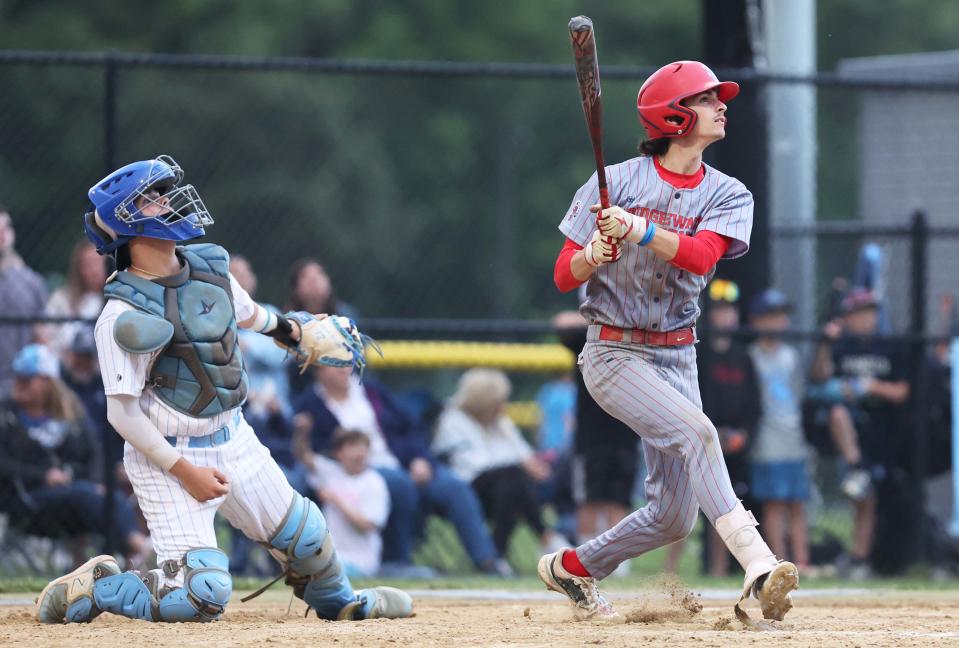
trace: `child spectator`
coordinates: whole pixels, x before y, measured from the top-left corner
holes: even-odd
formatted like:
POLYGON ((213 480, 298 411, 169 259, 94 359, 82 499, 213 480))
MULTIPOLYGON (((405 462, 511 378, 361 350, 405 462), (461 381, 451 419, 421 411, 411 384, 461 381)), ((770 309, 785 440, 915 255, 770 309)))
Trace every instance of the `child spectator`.
POLYGON ((389 515, 390 499, 385 480, 377 471, 369 467, 370 438, 362 431, 338 429, 334 435, 331 448, 333 460, 310 453, 300 456, 310 471, 307 479, 323 509, 330 532, 336 539, 337 551, 349 577, 368 577, 376 574, 380 566, 383 547, 381 533, 389 515))
POLYGON ((362 385, 349 367, 318 367, 311 373, 315 381, 294 400, 294 427, 309 433, 302 439, 316 452, 327 452, 336 428, 359 430, 367 434, 370 440, 369 464, 385 479, 390 493, 392 511, 383 533, 384 551, 382 573, 389 573, 401 578, 433 577, 433 571, 412 563, 412 553, 418 531, 430 514, 437 513, 452 523, 469 557, 478 569, 488 574, 509 575, 511 570, 496 551, 493 541, 484 523, 480 502, 469 484, 436 459, 429 447, 429 432, 423 424, 405 412, 388 389, 368 375, 362 385))
POLYGON ((810 563, 805 506, 810 491, 807 469, 808 454, 801 423, 801 400, 803 393, 803 372, 798 351, 775 335, 789 328, 791 305, 783 293, 769 288, 751 300, 749 311, 751 325, 759 336, 749 349, 759 380, 762 402, 758 431, 751 450, 751 489, 753 499, 763 503, 763 523, 771 549, 778 556, 787 557, 802 568, 810 563), (787 551, 787 536, 792 549, 787 551))

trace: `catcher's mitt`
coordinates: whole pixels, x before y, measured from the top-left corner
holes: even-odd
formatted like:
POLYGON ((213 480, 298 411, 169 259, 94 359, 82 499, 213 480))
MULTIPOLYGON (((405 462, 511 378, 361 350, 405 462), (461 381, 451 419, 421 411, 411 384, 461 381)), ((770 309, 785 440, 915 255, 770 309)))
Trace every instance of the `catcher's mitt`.
POLYGON ((350 366, 362 375, 366 365, 365 348, 370 346, 382 356, 379 346, 368 336, 359 332, 353 320, 342 316, 331 316, 321 319, 303 311, 287 312, 284 316, 300 324, 301 336, 296 347, 288 347, 278 342, 277 343, 295 355, 299 364, 301 375, 310 365, 319 365, 339 367, 350 366))

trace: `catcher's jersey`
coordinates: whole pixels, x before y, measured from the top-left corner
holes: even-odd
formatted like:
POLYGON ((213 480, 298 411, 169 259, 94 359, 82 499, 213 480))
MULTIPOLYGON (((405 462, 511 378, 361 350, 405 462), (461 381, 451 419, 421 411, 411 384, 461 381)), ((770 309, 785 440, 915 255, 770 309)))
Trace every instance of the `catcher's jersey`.
MULTIPOLYGON (((748 250, 753 214, 753 197, 741 182, 705 164, 704 179, 694 188, 675 188, 660 176, 652 157, 642 156, 606 168, 611 204, 645 218, 659 228, 688 235, 707 229, 732 239, 724 258, 737 258, 748 250)), ((698 297, 714 272, 702 277, 678 268, 659 258, 651 251, 634 243, 623 242, 623 254, 617 262, 603 265, 594 272, 587 285, 587 299, 580 309, 588 321, 625 328, 667 331, 691 327, 700 315, 698 297)), ((596 229, 596 218, 589 207, 600 202, 596 173, 578 190, 559 228, 566 237, 583 247, 588 243, 596 229)))
MULTIPOLYGON (((159 353, 136 354, 128 352, 121 348, 114 339, 114 323, 123 312, 135 309, 132 305, 117 299, 109 299, 95 324, 95 337, 105 395, 127 395, 138 397, 141 409, 164 436, 200 436, 207 435, 231 422, 235 414, 233 409, 208 418, 196 418, 172 408, 155 395, 152 386, 146 384, 153 363, 159 353)), ((254 301, 231 274, 230 281, 236 319, 240 323, 254 315, 254 301)))

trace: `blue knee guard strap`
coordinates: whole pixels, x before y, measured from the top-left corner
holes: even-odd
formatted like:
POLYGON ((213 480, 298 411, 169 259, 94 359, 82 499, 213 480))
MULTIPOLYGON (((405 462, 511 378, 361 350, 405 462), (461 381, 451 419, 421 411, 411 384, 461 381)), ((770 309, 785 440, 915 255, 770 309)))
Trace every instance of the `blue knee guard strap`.
POLYGON ((127 572, 98 579, 94 585, 94 598, 97 605, 101 610, 130 618, 151 621, 155 621, 159 619, 155 596, 145 582, 135 572, 127 572))
POLYGON ((270 546, 285 553, 286 582, 294 587, 294 593, 316 611, 319 617, 334 620, 345 606, 356 601, 356 597, 338 559, 323 516, 314 502, 297 494, 278 530, 270 541, 270 546))
POLYGON ((221 550, 210 548, 189 550, 180 563, 165 563, 164 570, 169 576, 175 575, 180 568, 184 568, 184 586, 160 591, 157 577, 151 573, 144 580, 135 573, 129 572, 100 579, 95 584, 94 595, 97 606, 102 610, 131 618, 152 621, 181 622, 196 621, 203 622, 215 620, 221 615, 232 593, 232 581, 228 571, 228 558, 221 550))
POLYGON ((165 621, 212 621, 220 617, 232 594, 232 581, 229 571, 229 559, 223 551, 213 548, 201 548, 188 551, 181 563, 184 573, 184 587, 171 590, 161 597, 158 604, 161 618, 165 621))

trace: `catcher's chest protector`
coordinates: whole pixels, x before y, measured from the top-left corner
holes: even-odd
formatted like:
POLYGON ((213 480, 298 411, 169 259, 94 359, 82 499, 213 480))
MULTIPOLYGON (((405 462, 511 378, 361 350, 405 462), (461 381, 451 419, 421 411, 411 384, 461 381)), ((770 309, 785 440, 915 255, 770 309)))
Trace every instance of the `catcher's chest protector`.
POLYGON ((177 247, 176 252, 183 265, 182 270, 175 275, 151 281, 128 272, 120 272, 105 286, 105 297, 123 300, 141 310, 164 319, 174 325, 173 337, 160 353, 151 369, 150 380, 160 398, 177 410, 196 417, 210 417, 241 405, 246 400, 248 381, 237 340, 237 328, 228 271, 229 255, 222 247, 210 243, 177 247))

